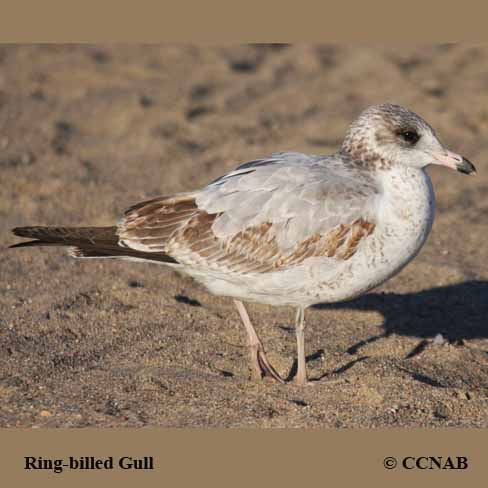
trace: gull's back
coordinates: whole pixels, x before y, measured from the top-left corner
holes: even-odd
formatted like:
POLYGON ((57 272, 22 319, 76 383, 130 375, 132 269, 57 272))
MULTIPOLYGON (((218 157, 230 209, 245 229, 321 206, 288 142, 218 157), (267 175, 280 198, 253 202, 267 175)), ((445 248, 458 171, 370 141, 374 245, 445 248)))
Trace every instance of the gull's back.
POLYGON ((233 171, 211 183, 200 192, 196 199, 198 207, 209 213, 219 215, 212 226, 217 238, 226 239, 249 228, 268 223, 272 225, 271 231, 282 251, 290 251, 315 234, 325 235, 341 224, 350 224, 361 217, 370 219, 374 218, 374 200, 379 191, 376 182, 370 174, 344 162, 339 156, 316 156, 293 152, 273 153, 270 158, 245 163, 233 171))

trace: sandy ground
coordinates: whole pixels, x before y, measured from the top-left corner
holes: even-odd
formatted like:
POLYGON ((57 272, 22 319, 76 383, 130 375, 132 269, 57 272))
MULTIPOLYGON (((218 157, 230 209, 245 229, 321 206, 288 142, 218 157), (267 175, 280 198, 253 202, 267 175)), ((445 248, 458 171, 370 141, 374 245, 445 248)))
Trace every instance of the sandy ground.
MULTIPOLYGON (((0 46, 0 426, 132 426, 277 427, 488 426, 488 217, 488 46, 454 45, 401 48, 357 46, 257 46, 199 47, 189 46, 0 46), (8 231, 15 226, 33 224, 111 225, 125 208, 144 198, 197 188, 242 162, 282 149, 326 154, 335 151, 348 124, 367 105, 388 101, 404 104, 426 117, 449 147, 477 163, 478 177, 468 177, 440 168, 431 169, 439 206, 432 235, 418 258, 389 283, 354 302, 308 310, 306 341, 309 371, 318 381, 308 387, 249 381, 244 332, 230 299, 211 296, 202 287, 164 267, 126 262, 73 260, 59 249, 4 249, 16 240, 8 231)), ((287 378, 295 372, 294 310, 251 304, 250 313, 276 368, 287 378)))

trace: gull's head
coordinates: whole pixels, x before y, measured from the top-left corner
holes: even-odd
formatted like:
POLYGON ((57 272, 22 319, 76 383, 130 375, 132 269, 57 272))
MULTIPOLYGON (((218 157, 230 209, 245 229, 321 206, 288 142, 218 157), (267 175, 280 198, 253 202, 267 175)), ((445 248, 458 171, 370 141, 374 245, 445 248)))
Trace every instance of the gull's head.
POLYGON ((422 168, 430 164, 443 165, 466 174, 476 173, 474 165, 465 158, 449 150, 442 145, 432 127, 419 116, 413 112, 401 106, 389 104, 384 104, 367 108, 351 126, 346 135, 341 151, 358 162, 383 168, 387 168, 397 164, 417 168, 422 168))

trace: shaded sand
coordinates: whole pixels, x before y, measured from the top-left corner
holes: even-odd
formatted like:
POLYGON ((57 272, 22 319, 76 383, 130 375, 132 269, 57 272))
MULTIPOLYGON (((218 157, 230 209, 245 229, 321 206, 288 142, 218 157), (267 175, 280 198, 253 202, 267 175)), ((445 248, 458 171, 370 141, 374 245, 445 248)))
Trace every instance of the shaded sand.
MULTIPOLYGON (((341 46, 296 46, 197 47, 191 46, 88 46, 0 47, 0 360, 0 426, 243 426, 274 427, 487 426, 488 360, 488 196, 488 47, 450 45, 402 49, 341 46), (111 225, 123 210, 140 199, 196 188, 242 162, 282 149, 327 154, 336 150, 347 125, 365 106, 388 101, 408 106, 428 120, 451 149, 464 154, 478 166, 478 177, 467 177, 438 167, 431 170, 437 194, 438 212, 432 235, 418 258, 389 283, 355 302, 308 310, 306 341, 311 376, 322 380, 307 388, 249 382, 244 332, 230 299, 212 296, 189 279, 156 265, 102 261, 75 261, 58 249, 4 250, 16 239, 7 232, 13 226, 35 224, 111 225)), ((293 376, 295 352, 292 309, 250 305, 250 313, 276 368, 285 376, 293 376)))

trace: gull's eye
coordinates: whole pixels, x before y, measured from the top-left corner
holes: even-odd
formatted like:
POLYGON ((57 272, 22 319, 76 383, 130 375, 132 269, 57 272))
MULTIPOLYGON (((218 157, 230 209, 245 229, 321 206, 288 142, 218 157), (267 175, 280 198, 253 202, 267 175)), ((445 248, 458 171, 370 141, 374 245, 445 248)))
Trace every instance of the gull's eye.
POLYGON ((414 130, 406 130, 400 132, 400 137, 405 141, 413 145, 414 144, 418 141, 420 137, 418 133, 414 130))

